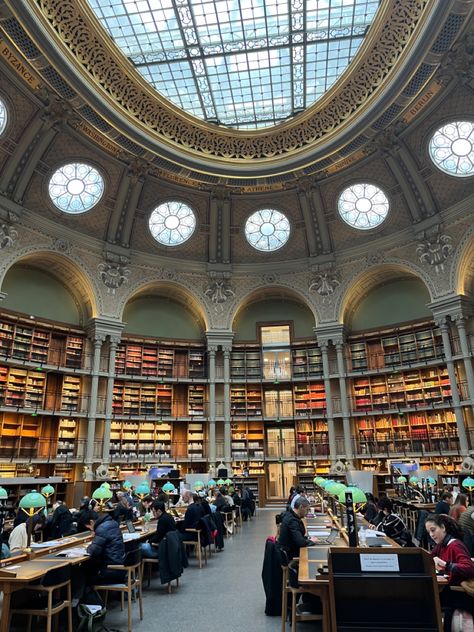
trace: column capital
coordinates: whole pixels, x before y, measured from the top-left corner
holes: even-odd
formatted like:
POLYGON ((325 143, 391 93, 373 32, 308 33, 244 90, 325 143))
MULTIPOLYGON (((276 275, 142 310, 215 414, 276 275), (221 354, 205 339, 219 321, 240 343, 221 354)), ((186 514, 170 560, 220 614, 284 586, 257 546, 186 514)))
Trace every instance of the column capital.
POLYGON ((339 344, 343 344, 346 336, 346 331, 344 325, 337 323, 325 323, 313 328, 317 342, 321 348, 323 343, 327 345, 331 343, 335 345, 339 344))
POLYGON ((208 350, 212 347, 216 347, 216 351, 220 346, 224 351, 224 348, 232 349, 232 343, 234 336, 234 332, 227 330, 217 330, 219 331, 208 330, 206 333, 207 346, 208 350))
POLYGON ((110 336, 110 344, 115 347, 120 343, 121 339, 121 337, 119 336, 110 336))
POLYGON ((207 350, 209 356, 215 356, 218 350, 218 349, 217 345, 208 345, 207 350))
POLYGON ((122 332, 125 324, 120 321, 112 319, 108 319, 107 317, 98 317, 90 319, 86 326, 87 335, 92 340, 97 339, 102 336, 104 341, 107 336, 121 338, 122 332))
POLYGON ((474 310, 474 305, 467 297, 459 295, 451 295, 451 296, 435 299, 432 303, 428 304, 428 308, 432 311, 435 322, 439 319, 448 318, 454 320, 459 317, 468 316, 472 314, 474 310))

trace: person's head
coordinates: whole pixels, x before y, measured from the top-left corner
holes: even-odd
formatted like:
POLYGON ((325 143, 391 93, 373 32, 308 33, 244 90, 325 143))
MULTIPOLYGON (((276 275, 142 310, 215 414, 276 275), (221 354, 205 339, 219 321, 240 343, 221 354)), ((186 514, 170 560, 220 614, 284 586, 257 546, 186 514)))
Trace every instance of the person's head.
POLYGON ((82 510, 89 509, 89 505, 91 501, 90 497, 86 496, 81 499, 79 509, 82 510))
POLYGON ((463 493, 459 493, 456 498, 455 504, 458 505, 463 505, 461 506, 467 507, 468 505, 468 497, 467 495, 463 493))
POLYGON ((449 504, 452 504, 453 500, 453 496, 451 492, 443 492, 441 496, 441 500, 449 504))
POLYGON ((381 498, 380 498, 377 505, 379 510, 383 511, 384 515, 389 515, 392 513, 393 505, 391 500, 387 497, 383 497, 381 498))
POLYGON ((152 507, 153 501, 153 497, 150 495, 146 495, 141 502, 144 509, 145 508, 147 510, 152 507))
POLYGON ((452 518, 446 514, 432 514, 425 520, 425 528, 432 539, 438 544, 443 541, 447 534, 455 538, 462 539, 462 531, 457 522, 452 518))
POLYGON ((294 512, 301 518, 305 518, 308 513, 310 505, 308 500, 304 497, 300 496, 296 501, 294 505, 294 512))
POLYGON ((193 502, 192 497, 192 492, 189 490, 184 490, 182 493, 182 497, 183 501, 187 504, 189 504, 193 502))
POLYGON ((367 502, 374 503, 375 503, 375 499, 372 493, 368 492, 365 493, 367 501, 367 502))
POLYGON ((304 487, 300 486, 296 486, 295 491, 296 494, 304 494, 305 492, 305 491, 304 487))
POLYGON ((152 506, 154 515, 158 520, 166 511, 166 506, 164 502, 160 501, 156 500, 158 501, 154 501, 152 506))

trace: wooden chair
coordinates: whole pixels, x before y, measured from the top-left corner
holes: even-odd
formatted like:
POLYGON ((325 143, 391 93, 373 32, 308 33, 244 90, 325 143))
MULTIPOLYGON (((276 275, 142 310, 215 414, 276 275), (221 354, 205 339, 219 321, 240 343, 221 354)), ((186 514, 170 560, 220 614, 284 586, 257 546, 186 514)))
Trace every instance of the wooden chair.
POLYGON ((233 536, 234 530, 234 515, 232 509, 222 512, 222 514, 224 521, 224 533, 225 537, 233 536))
POLYGON ((109 592, 117 592, 121 593, 121 606, 123 611, 124 603, 124 596, 127 595, 128 615, 128 632, 132 632, 132 597, 135 602, 138 595, 140 618, 141 621, 143 618, 142 590, 142 582, 143 566, 142 564, 140 550, 137 548, 126 553, 124 563, 120 565, 108 565, 107 569, 120 570, 126 572, 126 580, 124 583, 95 585, 93 589, 105 593, 105 597, 104 601, 106 605, 109 592))
POLYGON ((242 520, 241 507, 238 505, 234 505, 232 509, 233 509, 234 520, 235 528, 238 529, 242 527, 242 520))
MULTIPOLYGON (((148 558, 141 558, 144 566, 143 574, 145 577, 145 566, 148 570, 147 577, 147 588, 150 588, 151 582, 151 578, 153 566, 159 566, 159 559, 150 557, 148 558)), ((172 586, 170 581, 167 585, 167 590, 169 594, 172 592, 172 586)), ((179 578, 176 578, 176 586, 179 587, 179 578)))
POLYGON ((32 620, 33 616, 40 617, 46 617, 47 623, 46 632, 51 632, 52 626, 52 618, 63 610, 67 608, 68 616, 68 632, 72 632, 72 618, 71 585, 70 581, 71 573, 71 569, 70 565, 66 565, 59 568, 52 569, 46 572, 39 584, 32 585, 28 584, 24 587, 27 590, 42 594, 46 597, 45 604, 40 604, 36 607, 29 607, 10 610, 10 628, 11 626, 11 617, 16 614, 27 615, 28 619, 27 630, 31 632, 32 620), (56 591, 66 593, 66 598, 53 602, 53 598, 56 591))
MULTIPOLYGON (((291 594, 291 632, 296 632, 296 623, 299 621, 323 621, 323 614, 297 614, 297 604, 299 597, 307 591, 303 588, 292 586, 290 582, 289 573, 290 573, 288 564, 284 563, 281 565, 282 571, 282 603, 281 626, 281 632, 285 632, 286 628, 286 622, 288 618, 288 599, 291 594)), ((297 563, 297 558, 295 558, 291 561, 297 563)))
POLYGON ((202 546, 201 537, 201 529, 187 528, 184 533, 190 533, 196 534, 197 539, 195 540, 193 539, 183 540, 183 544, 187 547, 193 547, 195 550, 196 556, 199 562, 199 568, 202 568, 202 562, 203 556, 206 566, 207 564, 207 553, 206 549, 202 546))

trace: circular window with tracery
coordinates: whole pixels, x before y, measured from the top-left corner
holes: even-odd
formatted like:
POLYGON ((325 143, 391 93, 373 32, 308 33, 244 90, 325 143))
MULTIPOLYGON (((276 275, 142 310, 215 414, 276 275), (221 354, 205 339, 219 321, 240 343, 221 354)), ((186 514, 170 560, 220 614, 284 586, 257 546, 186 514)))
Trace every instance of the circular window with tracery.
POLYGON ((262 251, 273 251, 282 247, 288 240, 290 233, 290 225, 289 221, 285 215, 278 211, 273 209, 263 209, 252 214, 247 220, 245 227, 245 234, 248 242, 256 249, 262 251))
POLYGON ((0 135, 4 133, 7 123, 7 109, 5 103, 0 98, 0 135))
POLYGON ((359 183, 346 188, 340 195, 338 201, 338 211, 342 219, 348 224, 356 229, 365 230, 374 228, 381 224, 387 217, 389 209, 389 202, 384 192, 377 186, 367 183, 359 183))
POLYGON ((445 125, 436 131, 431 138, 429 145, 429 150, 430 156, 435 165, 442 171, 450 175, 461 177, 466 177, 474 175, 474 123, 470 121, 455 121, 445 125))
POLYGON ((150 231, 155 240, 164 245, 169 246, 176 246, 183 243, 190 238, 194 231, 196 226, 196 218, 192 209, 184 203, 176 201, 171 201, 160 205, 152 211, 149 220, 149 225, 150 231))
POLYGON ((104 181, 99 171, 90 165, 76 162, 64 165, 55 171, 49 182, 49 194, 52 201, 57 208, 64 212, 72 214, 78 214, 86 212, 92 208, 98 203, 104 192, 104 181))

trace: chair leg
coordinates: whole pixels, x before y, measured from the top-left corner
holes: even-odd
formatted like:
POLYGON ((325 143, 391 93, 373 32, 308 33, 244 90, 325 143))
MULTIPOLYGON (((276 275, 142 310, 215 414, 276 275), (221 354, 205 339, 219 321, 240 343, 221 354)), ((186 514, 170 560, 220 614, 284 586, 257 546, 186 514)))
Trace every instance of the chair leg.
POLYGON ((30 632, 31 632, 32 619, 32 615, 28 615, 27 622, 28 620, 27 627, 27 631, 30 632))
POLYGON ((140 620, 143 620, 143 612, 142 593, 142 580, 141 576, 140 576, 137 583, 138 589, 139 608, 140 614, 140 620))
POLYGON ((132 632, 132 598, 131 589, 130 586, 127 594, 128 610, 128 632, 132 632))
POLYGON ((296 597, 297 593, 293 591, 292 592, 292 602, 291 623, 291 632, 296 632, 296 597))
POLYGON ((68 632, 73 632, 72 615, 72 601, 71 584, 69 583, 67 587, 67 598, 69 603, 68 606, 67 610, 68 622, 68 632))
POLYGON ((172 591, 171 582, 168 582, 167 586, 167 590, 168 594, 171 594, 172 591))
POLYGON ((286 588, 286 583, 284 580, 282 587, 282 602, 281 625, 281 632, 286 632, 286 623, 288 616, 288 594, 286 588))

